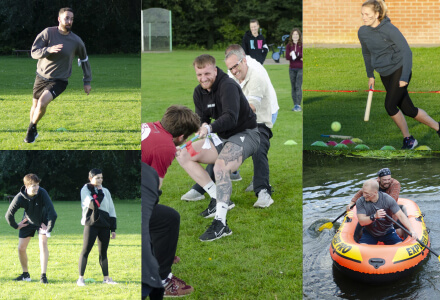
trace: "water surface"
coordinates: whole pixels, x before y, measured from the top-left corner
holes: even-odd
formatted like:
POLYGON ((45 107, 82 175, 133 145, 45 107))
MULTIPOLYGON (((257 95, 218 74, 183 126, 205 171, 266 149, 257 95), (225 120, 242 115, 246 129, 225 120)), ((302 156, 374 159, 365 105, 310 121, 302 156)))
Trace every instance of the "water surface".
POLYGON ((414 200, 425 215, 426 226, 430 229, 431 247, 436 253, 440 253, 440 158, 420 159, 397 159, 389 160, 358 158, 333 157, 310 151, 304 151, 303 170, 303 291, 304 299, 440 299, 440 262, 434 254, 411 275, 391 284, 379 286, 370 285, 353 281, 332 267, 332 260, 329 253, 329 246, 341 219, 335 225, 332 229, 318 232, 317 228, 324 223, 333 221, 336 217, 342 213, 354 194, 359 190, 366 179, 376 178, 377 171, 384 167, 391 168, 392 176, 401 183, 401 197, 414 200))

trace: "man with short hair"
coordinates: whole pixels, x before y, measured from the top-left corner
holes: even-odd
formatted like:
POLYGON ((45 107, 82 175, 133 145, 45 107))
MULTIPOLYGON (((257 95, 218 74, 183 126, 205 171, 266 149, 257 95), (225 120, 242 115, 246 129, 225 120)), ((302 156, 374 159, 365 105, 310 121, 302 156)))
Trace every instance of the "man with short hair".
POLYGON ((387 245, 395 244, 402 242, 401 238, 397 235, 393 226, 393 222, 386 217, 386 215, 391 217, 394 215, 399 219, 402 225, 410 231, 413 238, 417 238, 417 235, 407 217, 398 206, 396 201, 387 194, 379 191, 379 183, 374 179, 370 179, 363 183, 363 196, 356 201, 357 215, 360 225, 364 227, 363 234, 358 243, 370 244, 374 245, 380 241, 387 245))
POLYGON ((171 268, 175 257, 179 234, 180 216, 177 211, 164 205, 158 204, 161 193, 161 187, 168 168, 176 156, 176 146, 183 144, 190 135, 199 129, 200 121, 198 115, 185 106, 170 106, 166 111, 160 122, 142 123, 142 140, 141 144, 142 160, 142 183, 141 187, 142 209, 142 298, 150 296, 150 299, 160 299, 164 296, 174 297, 187 295, 193 292, 194 288, 178 278, 171 273, 171 268))
POLYGON ((253 58, 257 60, 262 66, 269 50, 264 37, 259 32, 259 21, 256 19, 250 19, 250 30, 245 33, 242 40, 242 47, 247 55, 249 55, 253 58))
POLYGON ((262 208, 269 207, 274 201, 271 197, 272 192, 269 182, 269 165, 267 156, 270 146, 270 139, 273 135, 271 129, 273 126, 272 121, 271 100, 270 88, 268 83, 264 76, 255 68, 248 65, 246 57, 241 49, 232 49, 226 54, 225 61, 226 66, 233 76, 233 79, 239 84, 251 107, 257 116, 258 129, 260 133, 260 142, 258 151, 254 153, 252 157, 254 166, 253 189, 255 194, 258 198, 253 207, 258 207, 262 208))
POLYGON ((49 254, 47 240, 50 236, 56 221, 57 215, 47 191, 39 186, 40 180, 36 174, 28 174, 23 178, 24 185, 12 201, 5 216, 9 225, 15 229, 19 229, 19 236, 18 253, 23 273, 13 280, 20 281, 32 281, 28 269, 28 260, 26 250, 30 240, 35 235, 35 231, 39 233, 40 260, 41 268, 41 275, 40 282, 46 284, 48 283, 46 275, 49 254), (19 208, 24 208, 24 215, 22 220, 17 225, 14 216, 19 208))
MULTIPOLYGON (((245 56, 247 65, 253 69, 263 77, 268 89, 270 102, 271 103, 272 125, 274 125, 277 118, 279 107, 275 90, 272 84, 268 74, 265 68, 257 61, 248 55, 246 55, 243 49, 240 45, 236 44, 232 44, 225 49, 225 56, 232 50, 240 51, 244 57, 245 56)), ((203 200, 205 191, 197 183, 192 186, 190 190, 181 197, 181 200, 194 201, 203 200)), ((206 169, 210 176, 214 181, 213 169, 213 165, 208 165, 206 169)), ((247 188, 246 188, 245 192, 253 192, 254 190, 253 179, 247 188)), ((235 76, 228 70, 228 74, 232 79, 235 76)), ((234 173, 231 174, 231 181, 233 181, 232 176, 234 176, 234 173)), ((257 118, 258 120, 258 113, 257 118)))
MULTIPOLYGON (((399 197, 400 191, 400 186, 401 188, 400 182, 395 179, 391 177, 391 172, 389 168, 383 168, 377 172, 378 178, 377 176, 377 181, 379 185, 379 191, 383 192, 389 195, 397 202, 399 197)), ((361 188, 353 197, 347 207, 348 211, 352 205, 356 203, 356 200, 363 196, 363 191, 361 188)))
POLYGON ((38 59, 35 82, 33 89, 33 101, 30 113, 30 122, 24 142, 29 143, 33 143, 38 136, 37 128, 37 124, 44 115, 50 102, 60 95, 66 88, 68 84, 68 79, 71 75, 72 69, 72 62, 75 56, 79 56, 78 64, 82 66, 83 72, 84 91, 88 95, 91 90, 91 69, 85 46, 81 38, 71 32, 74 16, 72 8, 61 8, 58 17, 58 26, 45 28, 36 38, 33 44, 31 52, 32 58, 38 59))
POLYGON ((256 117, 250 106, 239 85, 220 69, 216 65, 215 58, 210 55, 205 54, 197 57, 193 63, 194 68, 199 85, 195 88, 193 96, 196 112, 199 116, 202 124, 197 133, 200 140, 180 151, 178 150, 176 159, 183 168, 211 197, 211 201, 206 210, 201 213, 204 218, 214 217, 212 224, 200 237, 200 241, 210 241, 233 234, 226 222, 227 211, 236 205, 230 200, 232 189, 230 177, 231 172, 236 171, 246 158, 253 155, 257 151, 259 144, 259 132, 257 128, 256 117), (215 183, 199 163, 214 164, 215 183), (212 137, 204 139, 210 135, 212 137))

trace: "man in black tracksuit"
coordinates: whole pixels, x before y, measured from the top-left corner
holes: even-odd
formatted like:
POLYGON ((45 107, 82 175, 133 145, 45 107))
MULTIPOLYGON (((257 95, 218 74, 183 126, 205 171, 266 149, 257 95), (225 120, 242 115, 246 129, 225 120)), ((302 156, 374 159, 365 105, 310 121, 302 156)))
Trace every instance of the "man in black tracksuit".
MULTIPOLYGON (((238 169, 247 157, 251 156, 258 150, 260 139, 260 134, 257 127, 256 117, 239 85, 220 69, 216 66, 215 57, 205 54, 196 58, 193 64, 199 85, 194 90, 193 98, 196 112, 202 124, 197 134, 201 140, 197 141, 176 153, 176 159, 182 167, 211 197, 211 201, 207 209, 199 215, 207 218, 214 217, 212 224, 199 239, 203 241, 210 241, 233 234, 226 222, 227 211, 235 206, 230 200, 232 189, 230 174, 238 169), (199 163, 214 164, 215 183, 199 163), (203 139, 211 135, 210 139, 203 139)), ((238 67, 234 65, 231 69, 238 67)))
POLYGON ((34 236, 36 231, 39 233, 40 247, 41 276, 40 283, 48 283, 46 273, 49 254, 47 243, 47 239, 50 235, 56 221, 57 215, 47 191, 39 186, 40 179, 34 174, 28 174, 23 178, 24 185, 12 201, 5 216, 9 225, 15 229, 19 229, 19 240, 18 249, 20 262, 24 272, 14 280, 20 281, 32 281, 28 272, 28 260, 26 251, 30 238, 34 236), (24 215, 22 220, 17 225, 14 216, 19 208, 24 208, 24 215))

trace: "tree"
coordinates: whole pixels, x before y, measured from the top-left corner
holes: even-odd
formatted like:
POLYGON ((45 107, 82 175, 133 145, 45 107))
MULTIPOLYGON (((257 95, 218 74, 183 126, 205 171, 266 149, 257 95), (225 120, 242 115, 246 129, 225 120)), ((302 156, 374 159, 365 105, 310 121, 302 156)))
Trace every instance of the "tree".
POLYGON ((225 47, 228 43, 240 43, 245 31, 249 30, 249 20, 254 18, 258 19, 264 35, 269 43, 280 44, 282 35, 289 34, 292 28, 297 27, 302 27, 302 0, 296 0, 279 1, 271 0, 245 0, 241 1, 235 0, 208 0, 199 2, 195 0, 144 0, 142 9, 157 7, 164 8, 172 11, 173 25, 173 42, 174 46, 190 46, 195 45, 209 49, 216 45, 225 47))

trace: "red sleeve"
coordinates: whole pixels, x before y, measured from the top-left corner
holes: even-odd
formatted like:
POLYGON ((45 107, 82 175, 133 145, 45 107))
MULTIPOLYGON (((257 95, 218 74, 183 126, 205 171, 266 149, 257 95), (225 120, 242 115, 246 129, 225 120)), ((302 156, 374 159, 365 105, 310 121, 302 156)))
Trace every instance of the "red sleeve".
POLYGON ((176 151, 175 147, 171 147, 167 145, 157 146, 146 146, 144 142, 141 148, 142 148, 142 162, 143 162, 155 169, 159 176, 159 177, 164 178, 168 168, 171 164, 175 157, 175 153, 176 151))

